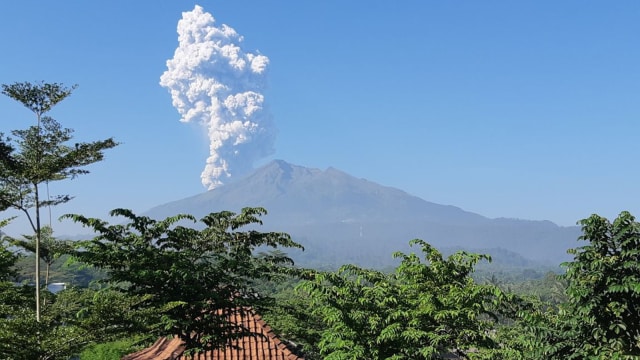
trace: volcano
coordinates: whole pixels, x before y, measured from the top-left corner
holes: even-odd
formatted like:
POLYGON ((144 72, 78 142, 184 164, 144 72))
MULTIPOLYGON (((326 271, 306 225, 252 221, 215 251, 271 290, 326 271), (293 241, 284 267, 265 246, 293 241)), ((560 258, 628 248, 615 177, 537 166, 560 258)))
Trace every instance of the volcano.
POLYGON ((348 263, 380 268, 396 264, 391 254, 396 251, 420 251, 407 246, 410 239, 421 238, 439 249, 498 250, 503 254, 521 255, 533 261, 556 265, 569 259, 566 249, 577 246, 576 238, 580 235, 579 227, 561 227, 549 221, 535 221, 503 218, 493 219, 452 206, 432 203, 397 189, 354 177, 342 171, 331 167, 324 170, 294 165, 282 160, 274 160, 240 180, 197 195, 158 206, 149 210, 145 215, 158 219, 183 213, 201 217, 212 212, 227 210, 238 212, 244 207, 264 207, 269 212, 263 219, 262 231, 284 231, 306 248, 304 252, 291 254, 298 264, 318 266, 335 266, 348 263))

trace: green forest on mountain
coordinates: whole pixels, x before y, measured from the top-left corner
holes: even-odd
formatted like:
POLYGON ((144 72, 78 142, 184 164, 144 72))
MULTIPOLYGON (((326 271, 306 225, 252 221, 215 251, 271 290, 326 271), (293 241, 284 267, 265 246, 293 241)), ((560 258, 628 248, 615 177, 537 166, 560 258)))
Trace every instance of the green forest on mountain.
MULTIPOLYGON (((286 233, 257 231, 267 210, 257 207, 244 208, 241 212, 221 211, 199 218, 184 213, 158 220, 136 214, 126 209, 113 209, 114 223, 77 214, 64 215, 96 234, 93 238, 77 241, 58 239, 40 217, 42 209, 71 201, 71 195, 42 196, 45 184, 87 174, 86 166, 103 160, 105 151, 119 145, 113 138, 86 143, 72 143, 72 130, 64 128, 47 113, 74 90, 58 83, 19 83, 2 86, 2 93, 21 103, 35 115, 34 125, 0 136, 0 211, 12 209, 27 217, 31 226, 20 239, 3 234, 0 243, 0 359, 115 359, 151 344, 160 336, 180 337, 191 353, 223 346, 230 339, 255 335, 221 315, 220 310, 249 306, 261 314, 282 339, 307 359, 436 359, 456 357, 463 359, 640 359, 640 223, 627 211, 611 221, 596 214, 579 222, 582 229, 581 246, 569 251, 573 259, 563 264, 561 272, 512 277, 477 269, 491 257, 462 251, 447 256, 425 241, 408 239, 414 251, 391 253, 398 265, 386 271, 347 264, 337 269, 309 269, 296 266, 285 251, 303 248, 286 233), (54 294, 47 288, 52 282, 65 282, 68 288, 54 294)), ((0 222, 0 228, 13 220, 8 217, 0 222)))

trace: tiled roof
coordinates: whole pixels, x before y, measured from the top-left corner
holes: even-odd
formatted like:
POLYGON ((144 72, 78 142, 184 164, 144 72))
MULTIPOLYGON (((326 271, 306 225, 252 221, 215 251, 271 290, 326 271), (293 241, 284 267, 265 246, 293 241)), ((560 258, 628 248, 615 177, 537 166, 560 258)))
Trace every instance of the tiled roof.
POLYGON ((296 355, 279 339, 261 317, 249 308, 243 311, 232 311, 230 320, 236 324, 240 324, 256 336, 246 336, 238 339, 230 340, 229 344, 223 348, 194 354, 189 357, 183 356, 185 346, 181 339, 175 337, 171 339, 164 337, 159 339, 150 347, 126 356, 121 360, 148 360, 152 359, 159 360, 305 360, 296 355))

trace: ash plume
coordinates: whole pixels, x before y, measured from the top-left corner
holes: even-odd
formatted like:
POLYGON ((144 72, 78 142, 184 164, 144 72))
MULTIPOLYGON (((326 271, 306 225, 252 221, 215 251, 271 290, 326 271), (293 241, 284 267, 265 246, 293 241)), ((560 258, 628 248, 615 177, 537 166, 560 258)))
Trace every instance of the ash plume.
POLYGON ((167 69, 160 78, 160 85, 170 90, 173 105, 179 112, 182 122, 201 124, 206 130, 210 143, 208 156, 201 178, 202 184, 210 190, 221 185, 233 176, 240 176, 251 170, 255 161, 272 154, 275 132, 271 116, 265 108, 263 91, 266 84, 266 71, 269 61, 267 57, 258 53, 246 52, 241 46, 243 39, 234 29, 224 24, 216 26, 214 17, 197 4, 193 10, 183 13, 177 27, 179 44, 172 59, 167 61, 167 69))

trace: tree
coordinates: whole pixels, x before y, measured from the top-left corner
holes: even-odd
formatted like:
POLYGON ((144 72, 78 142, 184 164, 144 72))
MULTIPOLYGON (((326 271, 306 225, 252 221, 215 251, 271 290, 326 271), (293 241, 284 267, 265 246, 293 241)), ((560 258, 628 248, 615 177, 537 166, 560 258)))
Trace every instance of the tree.
POLYGON ((477 285, 470 276, 476 263, 487 256, 459 252, 446 259, 435 248, 420 240, 415 240, 410 243, 421 245, 425 258, 425 263, 415 254, 393 254, 402 261, 392 275, 347 264, 334 273, 317 273, 314 278, 299 285, 300 290, 309 293, 314 301, 311 309, 323 318, 327 326, 321 337, 319 346, 324 360, 355 359, 432 359, 444 357, 447 352, 453 352, 464 358, 499 358, 500 348, 490 334, 495 325, 497 306, 503 295, 499 288, 489 285, 477 285), (477 353, 467 353, 472 349, 476 349, 477 353))
POLYGON ((110 215, 124 217, 127 223, 119 225, 110 225, 103 220, 76 215, 66 215, 96 232, 98 236, 91 240, 79 243, 78 251, 74 255, 79 261, 107 271, 109 285, 128 295, 142 299, 134 309, 146 309, 155 315, 150 321, 148 333, 158 335, 172 335, 180 337, 190 351, 206 350, 222 346, 230 339, 254 334, 227 318, 229 313, 250 307, 259 308, 267 299, 259 294, 254 285, 255 279, 272 279, 293 271, 289 266, 294 263, 285 254, 278 252, 256 254, 257 249, 285 247, 302 248, 285 233, 250 230, 240 231, 241 228, 263 224, 259 217, 267 213, 263 208, 245 208, 238 214, 227 211, 212 213, 199 220, 205 227, 200 230, 182 224, 196 223, 196 219, 189 215, 178 215, 159 221, 136 215, 129 210, 117 209, 112 211, 110 215))
MULTIPOLYGON (((5 236, 0 230, 0 282, 8 281, 17 274, 14 267, 17 260, 18 260, 18 256, 8 250, 5 246, 5 236)), ((0 229, 5 226, 9 223, 11 219, 0 220, 0 229)))
POLYGON ((12 208, 22 212, 27 216, 35 236, 36 270, 36 320, 40 322, 40 260, 41 222, 40 211, 42 207, 54 206, 72 200, 70 195, 60 195, 45 199, 41 196, 41 186, 50 182, 73 178, 79 175, 88 173, 84 166, 103 160, 103 150, 115 147, 117 143, 111 138, 105 140, 86 143, 75 143, 75 147, 66 145, 72 138, 72 130, 61 127, 57 121, 46 115, 53 107, 71 94, 75 87, 68 88, 58 83, 45 83, 33 84, 25 82, 2 86, 2 93, 21 103, 36 115, 37 124, 26 129, 12 131, 15 141, 0 134, 0 211, 12 208), (34 214, 29 213, 34 208, 34 214))
MULTIPOLYGON (((53 229, 49 226, 44 226, 41 230, 41 237, 39 247, 40 258, 45 264, 45 282, 44 286, 47 287, 49 282, 50 272, 51 267, 56 260, 61 256, 70 253, 73 248, 72 242, 68 240, 59 240, 53 237, 53 229)), ((9 238, 8 240, 12 245, 17 246, 27 251, 34 253, 36 252, 36 237, 31 235, 23 235, 24 239, 17 239, 9 238)))
POLYGON ((319 352, 318 343, 321 337, 321 334, 326 328, 322 319, 319 315, 309 310, 313 308, 312 300, 308 294, 296 290, 295 285, 299 283, 301 279, 292 277, 288 282, 283 283, 279 283, 275 289, 272 288, 270 292, 273 296, 274 300, 272 305, 262 310, 260 314, 274 331, 278 334, 279 338, 289 342, 293 345, 292 350, 302 356, 307 360, 318 360, 322 359, 319 352))
POLYGON ((128 338, 106 343, 97 344, 87 348, 80 354, 79 359, 82 360, 120 360, 124 356, 140 349, 138 345, 140 339, 135 339, 128 338))
POLYGON ((567 270, 564 276, 568 284, 567 292, 568 302, 563 310, 564 326, 568 331, 557 347, 563 349, 568 359, 595 357, 611 359, 627 359, 640 357, 640 225, 630 213, 624 211, 611 223, 605 218, 595 214, 581 221, 583 235, 579 239, 589 243, 568 252, 574 255, 573 261, 564 264, 567 270))
POLYGON ((120 339, 124 337, 140 336, 150 314, 133 309, 139 299, 108 289, 99 290, 72 288, 53 294, 47 291, 43 292, 45 310, 40 322, 33 321, 33 312, 35 305, 33 294, 35 289, 30 285, 16 286, 11 283, 0 283, 0 358, 16 360, 65 360, 77 354, 90 345, 120 339))
POLYGON ((605 218, 595 214, 578 222, 582 225, 582 235, 578 238, 588 244, 568 251, 575 259, 563 264, 567 271, 560 276, 561 286, 566 285, 565 301, 555 306, 549 303, 537 302, 519 311, 517 322, 501 340, 510 346, 521 350, 520 354, 526 359, 640 359, 640 225, 630 213, 623 212, 611 223, 605 218))

